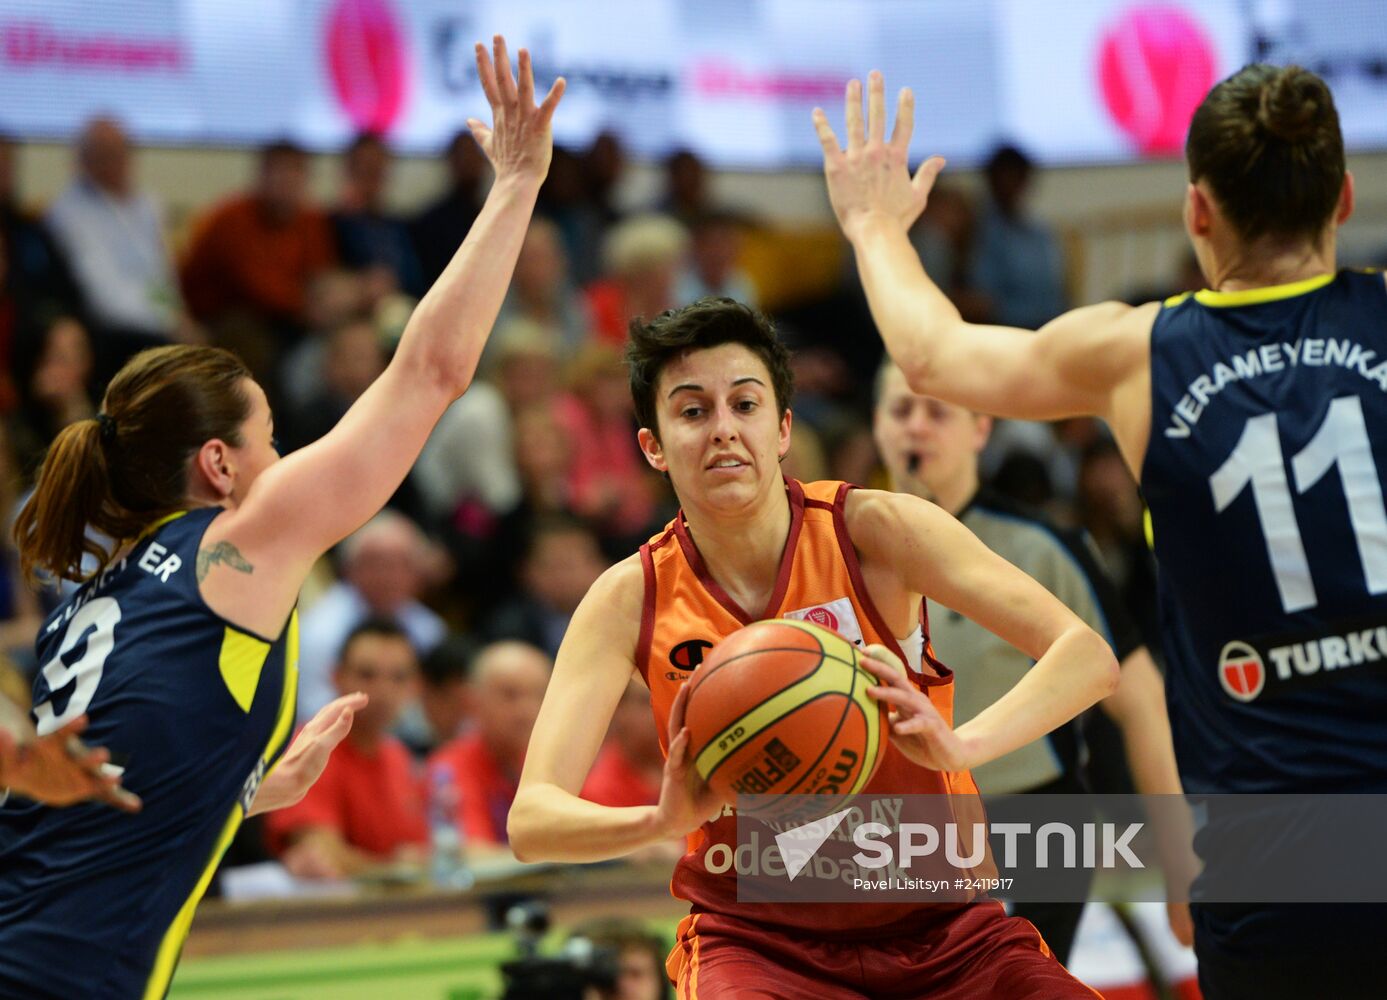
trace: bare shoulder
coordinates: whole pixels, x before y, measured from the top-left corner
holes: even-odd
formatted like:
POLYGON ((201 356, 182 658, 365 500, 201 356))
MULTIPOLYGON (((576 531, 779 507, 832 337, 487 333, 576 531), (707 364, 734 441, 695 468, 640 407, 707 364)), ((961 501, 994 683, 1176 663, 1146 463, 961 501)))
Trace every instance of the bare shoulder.
POLYGON ((1052 347, 1071 356, 1089 355, 1084 359, 1098 369, 1131 362, 1146 355, 1152 324, 1162 305, 1156 302, 1133 306, 1121 302, 1107 301, 1070 310, 1048 323, 1039 332, 1052 347), (1089 351, 1103 351, 1102 355, 1090 355, 1089 351))
POLYGON ((597 603, 605 606, 615 613, 623 613, 634 610, 638 615, 643 604, 645 587, 644 572, 639 553, 635 553, 606 569, 594 583, 582 603, 597 603))
POLYGON ((585 651, 600 650, 604 653, 618 651, 625 654, 633 661, 642 618, 645 594, 644 575, 639 554, 634 554, 608 568, 593 584, 575 612, 564 641, 566 647, 572 642, 585 651))
POLYGON ((850 491, 845 502, 844 516, 850 538, 863 558, 893 561, 902 546, 921 543, 953 518, 932 502, 912 495, 864 488, 850 491))

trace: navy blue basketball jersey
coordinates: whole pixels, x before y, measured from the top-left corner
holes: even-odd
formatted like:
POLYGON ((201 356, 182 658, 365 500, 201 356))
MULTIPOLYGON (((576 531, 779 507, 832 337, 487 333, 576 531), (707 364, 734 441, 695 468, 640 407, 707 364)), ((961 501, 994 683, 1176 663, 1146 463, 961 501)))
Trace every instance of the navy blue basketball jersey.
POLYGON ((1152 427, 1140 483, 1151 513, 1160 582, 1162 628, 1169 660, 1167 690, 1179 767, 1188 792, 1387 792, 1387 518, 1381 474, 1387 470, 1387 293, 1381 273, 1344 271, 1284 286, 1229 293, 1204 291, 1167 300, 1155 322, 1151 339, 1152 427))
POLYGON ((0 810, 0 997, 158 998, 166 993, 195 909, 269 767, 290 737, 296 699, 297 616, 277 639, 260 638, 219 618, 201 598, 195 574, 197 552, 206 528, 222 509, 209 508, 172 516, 145 533, 125 557, 83 586, 45 622, 39 633, 33 716, 40 733, 51 732, 85 711, 91 722, 84 739, 110 749, 129 789, 143 798, 144 810, 131 816, 97 803, 57 809, 11 798, 0 810))

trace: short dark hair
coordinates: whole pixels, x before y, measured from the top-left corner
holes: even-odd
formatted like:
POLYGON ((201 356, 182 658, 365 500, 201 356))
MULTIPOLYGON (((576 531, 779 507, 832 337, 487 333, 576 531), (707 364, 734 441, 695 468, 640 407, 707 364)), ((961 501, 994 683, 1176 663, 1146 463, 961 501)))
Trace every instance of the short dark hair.
POLYGON ((371 636, 400 639, 413 646, 409 636, 399 624, 389 619, 378 617, 372 617, 356 625, 348 634, 341 646, 337 660, 339 664, 344 663, 353 644, 361 638, 371 636))
POLYGON ((1347 172, 1339 118, 1329 88, 1320 77, 1300 67, 1252 64, 1214 86, 1193 115, 1185 149, 1191 183, 1206 179, 1220 207, 1242 239, 1316 237, 1334 214, 1347 172))
POLYGON ((764 314, 730 298, 706 297, 686 306, 668 311, 648 322, 639 317, 631 321, 626 355, 630 386, 638 424, 658 436, 656 388, 661 371, 667 364, 691 351, 712 348, 728 343, 742 344, 758 356, 767 367, 781 416, 791 408, 794 386, 789 352, 779 339, 772 323, 764 314))
POLYGON ((1008 143, 996 147, 989 157, 984 168, 985 175, 991 177, 1004 170, 1016 170, 1028 175, 1033 169, 1033 162, 1029 156, 1017 146, 1008 143))
POLYGON ((421 673, 425 684, 432 688, 439 688, 449 683, 464 682, 470 679, 473 663, 477 650, 477 642, 462 635, 448 635, 421 660, 421 673))
POLYGON ((308 152, 301 146, 288 138, 281 138, 268 143, 260 149, 259 162, 262 170, 273 160, 284 158, 296 158, 302 160, 307 160, 308 152))
POLYGON ((382 134, 376 131, 367 130, 356 134, 347 146, 343 152, 344 156, 349 158, 363 149, 369 147, 375 147, 389 152, 389 148, 382 134))

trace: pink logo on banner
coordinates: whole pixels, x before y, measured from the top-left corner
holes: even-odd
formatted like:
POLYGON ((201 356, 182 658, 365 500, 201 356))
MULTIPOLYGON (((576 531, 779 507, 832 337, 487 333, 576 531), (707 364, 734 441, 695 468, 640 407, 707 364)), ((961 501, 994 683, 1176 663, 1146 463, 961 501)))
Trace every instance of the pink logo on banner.
POLYGON ((828 609, 824 607, 817 607, 808 611, 805 615, 806 620, 817 625, 836 631, 839 627, 838 618, 828 609))
POLYGON ((354 126, 359 130, 386 133, 396 120, 404 104, 408 79, 408 56, 401 27, 388 0, 337 0, 328 17, 326 36, 327 60, 335 94, 354 126))
POLYGON ((1102 36, 1099 51, 1099 77, 1104 103, 1114 120, 1144 154, 1168 154, 1182 151, 1191 116, 1215 80, 1217 60, 1215 50, 1199 22, 1187 10, 1166 3, 1129 7, 1102 36))

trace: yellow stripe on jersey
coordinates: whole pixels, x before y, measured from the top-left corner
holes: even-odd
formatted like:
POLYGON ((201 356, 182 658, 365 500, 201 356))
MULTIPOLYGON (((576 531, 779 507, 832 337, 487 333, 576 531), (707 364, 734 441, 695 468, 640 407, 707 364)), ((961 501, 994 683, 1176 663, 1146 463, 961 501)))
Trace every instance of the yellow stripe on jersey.
POLYGON ((1185 302, 1194 293, 1187 291, 1167 297, 1162 304, 1166 308, 1173 308, 1185 302))
POLYGON ((135 539, 136 544, 156 531, 165 525, 186 515, 188 510, 179 510, 162 517, 145 527, 135 539))
MULTIPOLYGON (((160 944, 155 963, 144 994, 144 1000, 158 1000, 166 995, 197 907, 244 817, 241 805, 238 801, 233 806, 217 840, 209 860, 192 892, 184 903, 160 944)), ((296 608, 291 614, 286 633, 284 681, 276 722, 263 754, 262 763, 275 756, 289 736, 295 715, 297 693, 299 640, 298 616, 296 608)), ((261 667, 266 656, 261 656, 261 667)))
POLYGON ((144 1000, 159 1000, 167 994, 177 962, 191 925, 197 906, 204 894, 222 857, 230 845, 243 819, 241 807, 238 802, 232 808, 219 836, 210 861, 203 871, 193 891, 183 905, 161 943, 153 970, 144 993, 144 1000))
POLYGON ((243 712, 249 712, 271 644, 228 626, 225 630, 219 657, 219 670, 228 690, 243 712))
POLYGON ((1330 273, 1286 284, 1232 291, 1220 291, 1205 289, 1194 293, 1195 299, 1203 305, 1215 307, 1229 307, 1249 305, 1281 300, 1309 293, 1324 287, 1333 281, 1337 275, 1330 273))
POLYGON ((285 652, 285 668, 284 683, 278 720, 266 750, 266 759, 273 757, 289 736, 295 718, 297 701, 299 646, 299 619, 296 607, 291 613, 287 629, 285 652))

